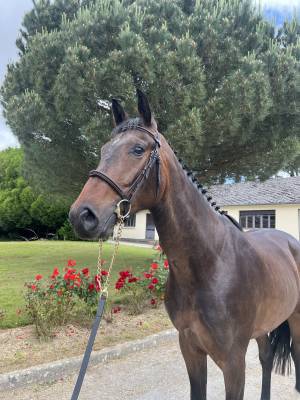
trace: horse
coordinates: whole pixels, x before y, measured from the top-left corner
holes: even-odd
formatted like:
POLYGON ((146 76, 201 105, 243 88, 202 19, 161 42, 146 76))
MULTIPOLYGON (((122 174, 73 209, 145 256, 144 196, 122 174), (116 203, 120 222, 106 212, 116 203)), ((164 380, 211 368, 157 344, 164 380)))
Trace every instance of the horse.
POLYGON ((270 400, 271 373, 274 368, 282 374, 289 371, 292 358, 295 366, 296 390, 300 393, 300 306, 299 295, 300 243, 287 233, 273 229, 258 229, 243 231, 238 223, 220 210, 196 178, 180 161, 158 128, 146 96, 139 89, 137 93, 139 117, 129 118, 118 100, 112 100, 112 110, 115 126, 110 140, 102 147, 100 164, 96 170, 92 171, 80 194, 71 207, 69 215, 70 221, 78 235, 83 239, 108 238, 112 233, 117 220, 115 211, 116 205, 121 199, 130 204, 132 213, 147 209, 152 213, 162 248, 168 258, 170 268, 165 297, 165 306, 172 322, 179 334, 179 342, 189 378, 191 400, 207 400, 207 355, 211 358, 222 371, 224 377, 226 400, 240 400, 244 399, 245 373, 245 358, 249 341, 254 338, 257 342, 262 370, 261 400, 270 400))

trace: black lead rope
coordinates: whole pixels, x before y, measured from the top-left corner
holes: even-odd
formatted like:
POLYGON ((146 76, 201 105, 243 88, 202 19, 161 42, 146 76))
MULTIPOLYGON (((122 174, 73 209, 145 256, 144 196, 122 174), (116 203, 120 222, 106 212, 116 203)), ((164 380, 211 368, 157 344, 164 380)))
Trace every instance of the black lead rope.
POLYGON ((79 396, 82 385, 86 372, 94 343, 97 332, 100 324, 104 309, 106 301, 106 296, 102 294, 100 297, 98 304, 97 311, 93 326, 90 335, 81 365, 79 374, 72 394, 71 400, 77 400, 79 396))

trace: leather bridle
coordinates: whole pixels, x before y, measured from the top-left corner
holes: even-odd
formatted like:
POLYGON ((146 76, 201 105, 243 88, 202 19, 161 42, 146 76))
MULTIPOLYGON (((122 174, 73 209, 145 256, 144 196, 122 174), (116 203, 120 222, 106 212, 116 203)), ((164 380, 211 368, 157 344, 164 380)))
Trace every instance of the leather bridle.
POLYGON ((133 196, 144 180, 148 177, 150 172, 153 165, 156 164, 157 169, 156 192, 156 197, 158 194, 160 182, 160 158, 158 150, 160 146, 159 134, 158 132, 154 133, 142 126, 137 125, 133 127, 129 126, 124 126, 124 128, 121 128, 120 132, 124 132, 128 130, 136 130, 144 132, 151 136, 154 141, 153 147, 150 153, 148 160, 145 165, 135 178, 132 183, 128 191, 124 192, 119 185, 103 172, 97 170, 93 170, 89 172, 89 177, 96 177, 104 181, 120 196, 121 200, 127 201, 129 205, 133 196))

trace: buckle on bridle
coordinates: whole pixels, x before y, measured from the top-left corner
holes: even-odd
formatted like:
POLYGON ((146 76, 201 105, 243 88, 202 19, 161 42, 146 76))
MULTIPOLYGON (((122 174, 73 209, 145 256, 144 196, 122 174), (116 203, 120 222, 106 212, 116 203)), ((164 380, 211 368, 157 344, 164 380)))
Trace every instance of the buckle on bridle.
POLYGON ((122 199, 117 203, 115 212, 117 216, 118 220, 124 220, 129 217, 131 209, 131 204, 129 200, 127 199, 122 199), (128 209, 124 208, 124 203, 126 204, 127 202, 128 209), (123 211, 121 206, 123 203, 123 211), (125 212, 124 214, 122 213, 125 212))

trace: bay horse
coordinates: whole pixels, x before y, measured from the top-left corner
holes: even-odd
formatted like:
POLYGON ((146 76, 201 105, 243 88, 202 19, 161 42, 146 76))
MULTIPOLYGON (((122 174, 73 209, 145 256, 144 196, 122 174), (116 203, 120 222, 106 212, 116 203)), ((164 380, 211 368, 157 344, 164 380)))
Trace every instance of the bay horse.
POLYGON ((102 147, 100 165, 90 175, 79 196, 72 206, 70 212, 70 221, 80 237, 85 239, 106 238, 112 233, 116 220, 115 208, 120 199, 130 200, 132 213, 149 208, 153 216, 161 245, 169 260, 170 269, 165 298, 166 309, 179 334, 180 347, 185 361, 190 383, 190 400, 206 400, 208 354, 224 374, 226 400, 242 400, 244 396, 245 376, 245 357, 250 338, 257 341, 262 369, 262 383, 261 400, 270 400, 271 373, 274 366, 283 374, 289 369, 291 355, 295 365, 296 389, 300 393, 300 308, 299 293, 300 245, 298 241, 286 233, 273 229, 257 229, 245 232, 240 229, 239 224, 221 212, 192 174, 180 162, 162 134, 158 130, 146 96, 137 90, 139 118, 129 118, 118 100, 112 100, 112 108, 115 124, 111 140, 102 147))

